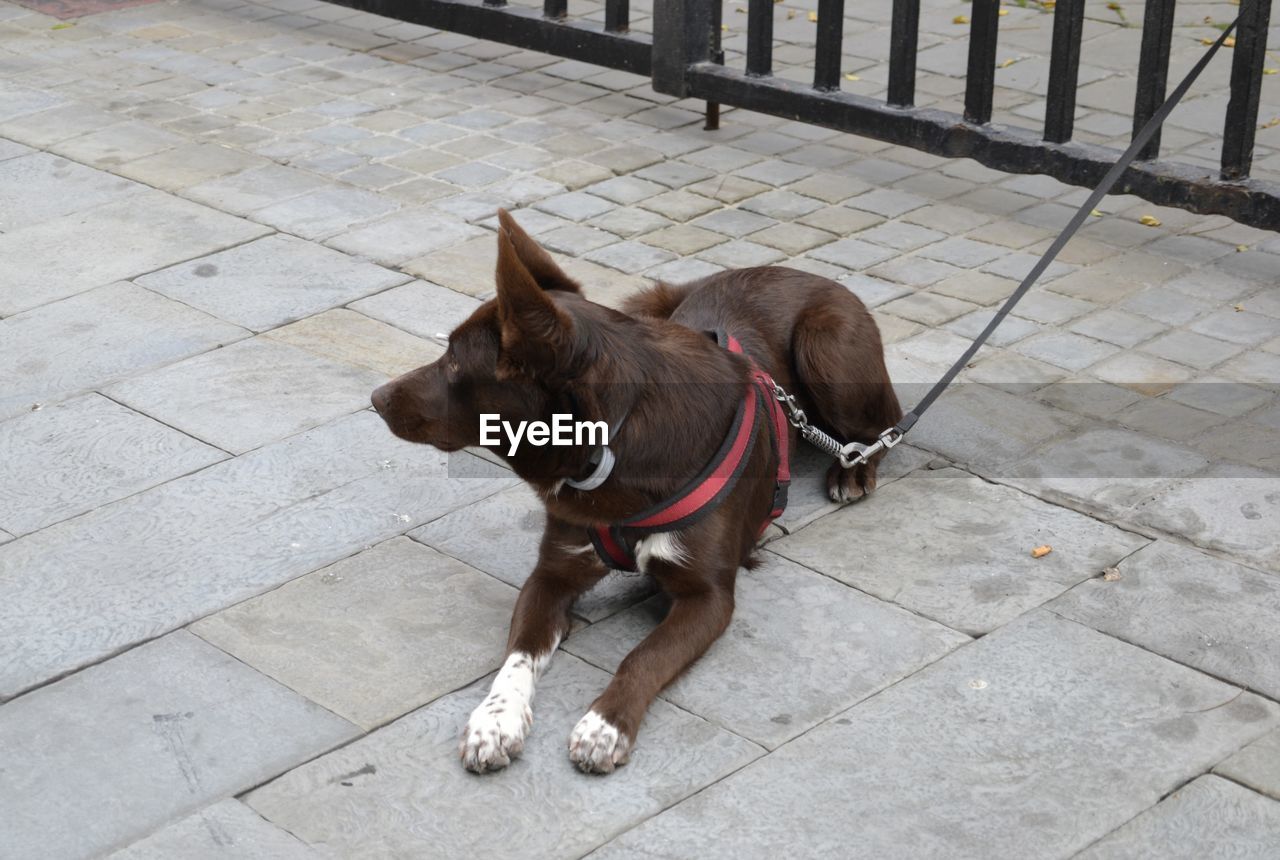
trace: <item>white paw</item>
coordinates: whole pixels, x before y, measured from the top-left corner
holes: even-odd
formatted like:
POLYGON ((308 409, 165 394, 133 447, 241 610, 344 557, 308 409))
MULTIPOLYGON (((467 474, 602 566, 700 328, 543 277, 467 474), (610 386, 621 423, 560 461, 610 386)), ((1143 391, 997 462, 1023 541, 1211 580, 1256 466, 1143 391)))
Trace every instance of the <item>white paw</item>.
POLYGON ((477 773, 505 768, 523 750, 525 738, 532 724, 532 712, 525 698, 513 695, 504 695, 494 691, 472 713, 462 734, 459 747, 459 754, 463 765, 467 770, 477 773))
POLYGON ((632 741, 616 727, 593 710, 580 719, 571 734, 569 741, 569 758, 583 773, 610 773, 617 767, 628 762, 632 741))

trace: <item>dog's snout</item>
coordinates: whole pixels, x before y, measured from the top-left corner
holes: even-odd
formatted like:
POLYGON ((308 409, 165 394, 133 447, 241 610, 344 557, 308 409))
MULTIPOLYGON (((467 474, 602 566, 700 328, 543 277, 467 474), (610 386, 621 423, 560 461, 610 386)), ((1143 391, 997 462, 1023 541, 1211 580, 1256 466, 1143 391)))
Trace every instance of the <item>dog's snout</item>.
POLYGON ((371 403, 375 411, 382 415, 386 415, 385 411, 390 401, 391 393, 389 384, 378 387, 372 392, 371 399, 371 403))

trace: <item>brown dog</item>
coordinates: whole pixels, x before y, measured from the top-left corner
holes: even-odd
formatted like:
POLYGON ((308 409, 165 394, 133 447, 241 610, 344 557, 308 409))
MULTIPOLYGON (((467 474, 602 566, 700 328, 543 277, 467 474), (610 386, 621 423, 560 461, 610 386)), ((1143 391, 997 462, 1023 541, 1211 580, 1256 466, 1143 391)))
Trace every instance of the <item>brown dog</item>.
MULTIPOLYGON (((902 416, 886 371, 878 329, 863 304, 844 287, 820 276, 774 267, 728 271, 682 286, 656 285, 627 301, 624 314, 584 299, 578 287, 506 212, 499 212, 497 294, 451 334, 447 352, 437 362, 406 374, 375 390, 372 404, 397 436, 450 451, 481 444, 481 416, 495 414, 514 427, 520 421, 552 423, 555 413, 608 424, 607 450, 599 444, 533 445, 486 444, 539 493, 546 506, 546 525, 537 564, 515 606, 504 665, 462 734, 460 752, 465 768, 477 772, 504 767, 520 752, 531 724, 534 684, 568 630, 573 601, 609 572, 604 562, 647 572, 670 596, 673 604, 664 620, 622 661, 613 680, 570 734, 569 758, 585 772, 608 772, 627 761, 644 714, 655 696, 703 653, 730 623, 737 569, 752 565, 756 539, 784 501, 786 453, 796 442, 762 383, 769 376, 795 396, 811 421, 840 439, 870 443, 902 416), (632 528, 647 512, 659 528, 632 528)), ((853 470, 834 462, 827 474, 828 493, 836 500, 856 499, 874 490, 877 458, 853 470)))

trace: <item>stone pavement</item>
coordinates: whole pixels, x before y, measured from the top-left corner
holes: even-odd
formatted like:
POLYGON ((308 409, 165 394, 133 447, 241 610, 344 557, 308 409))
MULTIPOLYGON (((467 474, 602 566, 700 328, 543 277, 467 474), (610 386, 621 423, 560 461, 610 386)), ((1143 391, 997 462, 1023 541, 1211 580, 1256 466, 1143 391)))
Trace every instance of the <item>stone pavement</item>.
MULTIPOLYGON (((763 567, 740 578, 738 614, 724 639, 653 706, 631 764, 606 779, 581 776, 566 761, 565 737, 623 655, 665 611, 644 578, 612 576, 577 606, 578 626, 545 676, 526 753, 506 772, 477 779, 456 764, 456 734, 501 657, 507 619, 534 552, 540 514, 531 493, 491 459, 400 444, 366 407, 374 385, 442 354, 442 336, 492 292, 494 209, 506 205, 605 304, 655 277, 679 281, 728 267, 780 262, 839 279, 874 308, 903 399, 911 403, 966 345, 1085 195, 1042 176, 1013 176, 781 120, 726 109, 721 131, 701 131, 700 104, 656 96, 643 79, 305 0, 178 0, 60 19, 0 0, 0 857, 662 857, 846 856, 1123 857, 1278 856, 1280 848, 1280 262, 1277 235, 1113 196, 883 470, 882 486, 868 502, 840 509, 820 493, 821 457, 803 452, 783 532, 770 533, 763 567)), ((1082 138, 1107 142, 1122 136, 1137 29, 1121 26, 1128 4, 1089 12, 1081 109, 1082 138)), ((1015 62, 997 72, 999 110, 1034 125, 1051 16, 1032 4, 1010 6, 1001 26, 1015 62)), ((962 88, 963 4, 923 3, 921 102, 953 107, 962 88)), ((1184 161, 1213 157, 1226 61, 1166 129, 1165 145, 1184 161)), ((882 89, 887 3, 848 13, 847 88, 874 95, 882 89)), ((812 2, 778 6, 779 73, 805 75, 812 2)), ((1232 5, 1181 8, 1174 66, 1188 59, 1232 5)), ((1279 127, 1259 134, 1258 175, 1278 175, 1279 127)), ((1280 113, 1279 77, 1265 77, 1263 120, 1280 113)), ((746 17, 725 11, 731 62, 746 17)))

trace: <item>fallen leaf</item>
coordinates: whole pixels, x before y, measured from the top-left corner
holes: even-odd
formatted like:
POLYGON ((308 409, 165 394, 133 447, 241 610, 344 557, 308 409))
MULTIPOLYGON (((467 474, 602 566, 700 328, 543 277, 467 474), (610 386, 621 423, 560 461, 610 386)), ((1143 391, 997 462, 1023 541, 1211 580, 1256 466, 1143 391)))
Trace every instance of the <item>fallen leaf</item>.
POLYGON ((1245 307, 1241 304, 1237 304, 1233 306, 1234 312, 1245 312, 1245 307))
POLYGON ((818 16, 816 12, 809 12, 807 16, 808 21, 815 23, 818 21, 818 16))
POLYGON ((1264 68, 1263 73, 1265 75, 1274 75, 1280 73, 1280 69, 1276 68, 1264 68))
POLYGON ((735 7, 735 12, 739 14, 746 14, 747 10, 743 7, 735 7))
POLYGON ((1096 208, 1092 209, 1090 214, 1094 217, 1103 217, 1104 213, 1096 208))
POLYGON ((1223 45, 1228 48, 1234 48, 1236 44, 1236 40, 1235 37, 1229 37, 1224 40, 1223 45))
POLYGON ((1042 8, 1047 10, 1051 10, 1055 9, 1056 5, 1056 0, 1042 0, 1041 4, 1042 8))
POLYGON ((54 25, 49 29, 53 30, 61 30, 70 28, 76 26, 75 22, 64 22, 54 25))
POLYGON ((1242 244, 1236 246, 1235 251, 1239 253, 1247 251, 1250 246, 1242 244))
POLYGON ((1139 222, 1144 225, 1152 227, 1156 227, 1161 226, 1162 222, 1153 215, 1145 214, 1139 218, 1139 222))
POLYGON ((1001 68, 1006 68, 1016 63, 1018 59, 1014 58, 1010 58, 1001 62, 998 67, 1001 68))
POLYGON ((1280 124, 1280 115, 1259 126, 1259 129, 1265 129, 1275 127, 1280 124))
POLYGON ((1217 40, 1210 38, 1203 38, 1199 41, 1203 45, 1212 45, 1217 40))
POLYGON ((1121 573, 1117 567, 1108 567, 1103 570, 1102 577, 1103 581, 1113 582, 1121 579, 1121 573))
POLYGON ((958 15, 953 18, 953 24, 961 24, 961 25, 970 23, 970 19, 964 15, 958 15))
POLYGON ((851 73, 844 73, 844 79, 850 81, 857 81, 861 79, 858 75, 851 73))
POLYGON ((722 24, 721 26, 721 30, 727 33, 730 29, 728 25, 726 24, 722 24))
POLYGON ((1008 10, 1002 9, 998 10, 998 15, 1002 17, 1009 15, 1008 10))
POLYGON ((1051 546, 1047 545, 1043 545, 1035 548, 1031 551, 1031 556, 1037 559, 1041 558, 1049 554, 1052 550, 1051 546))
POLYGON ((1121 11, 1120 3, 1113 1, 1107 3, 1107 9, 1114 11, 1121 11))

